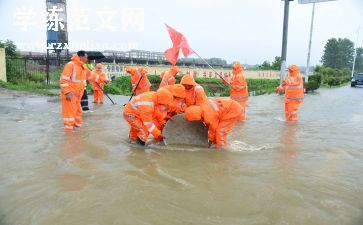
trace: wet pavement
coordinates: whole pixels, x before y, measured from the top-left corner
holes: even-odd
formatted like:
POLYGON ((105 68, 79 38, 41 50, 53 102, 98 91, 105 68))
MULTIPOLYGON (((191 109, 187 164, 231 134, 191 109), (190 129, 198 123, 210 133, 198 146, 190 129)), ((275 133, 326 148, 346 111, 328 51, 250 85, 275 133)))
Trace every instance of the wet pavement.
POLYGON ((363 223, 363 88, 351 88, 347 86, 333 89, 322 89, 316 94, 307 95, 299 113, 300 122, 297 126, 284 124, 283 96, 271 95, 252 97, 247 108, 247 122, 237 124, 230 136, 230 147, 225 151, 183 146, 174 147, 153 145, 141 149, 128 143, 128 124, 122 120, 122 106, 129 97, 113 96, 118 105, 111 105, 105 97, 106 104, 92 107, 93 112, 84 115, 84 127, 70 134, 64 134, 60 113, 60 103, 57 99, 1 89, 0 94, 0 155, 0 225, 38 224, 42 225, 151 224, 165 225, 174 224, 254 224, 359 225, 363 223))

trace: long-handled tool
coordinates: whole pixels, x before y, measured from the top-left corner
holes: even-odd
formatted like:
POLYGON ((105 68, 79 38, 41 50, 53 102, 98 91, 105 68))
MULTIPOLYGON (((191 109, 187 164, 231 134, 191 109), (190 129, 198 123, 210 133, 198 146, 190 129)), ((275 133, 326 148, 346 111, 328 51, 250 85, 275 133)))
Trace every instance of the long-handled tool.
POLYGON ((112 103, 113 104, 118 104, 114 102, 107 93, 105 93, 103 88, 96 82, 95 82, 97 85, 103 92, 108 98, 112 103))
MULTIPOLYGON (((128 101, 129 103, 131 101, 133 97, 136 93, 136 91, 144 75, 142 75, 139 73, 140 72, 136 70, 136 72, 137 72, 139 76, 141 76, 139 80, 132 93, 128 101)), ((124 106, 126 105, 125 103, 124 106)))
POLYGON ((225 83, 223 84, 228 84, 227 86, 231 84, 221 76, 209 63, 196 52, 192 49, 191 49, 193 52, 194 53, 209 66, 225 83))

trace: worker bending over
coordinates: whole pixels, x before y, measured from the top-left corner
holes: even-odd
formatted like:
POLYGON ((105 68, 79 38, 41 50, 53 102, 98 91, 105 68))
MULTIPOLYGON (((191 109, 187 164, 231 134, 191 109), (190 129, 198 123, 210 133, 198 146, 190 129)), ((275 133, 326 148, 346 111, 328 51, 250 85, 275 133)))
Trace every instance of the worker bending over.
POLYGON ((235 123, 237 123, 243 110, 239 103, 233 100, 229 99, 217 98, 213 98, 206 101, 199 106, 191 106, 185 109, 185 116, 186 120, 191 121, 196 121, 200 120, 204 122, 209 128, 208 139, 209 137, 209 148, 213 144, 215 144, 217 148, 227 147, 227 135, 231 130, 235 123))
POLYGON ((106 78, 106 76, 103 72, 103 65, 99 63, 97 63, 95 68, 92 74, 91 80, 92 82, 92 86, 94 94, 94 103, 98 103, 103 104, 104 96, 104 84, 110 82, 110 80, 106 78))
POLYGON ((174 85, 176 82, 175 76, 182 71, 176 66, 172 66, 170 70, 166 72, 164 70, 161 74, 161 75, 162 80, 159 86, 159 88, 161 88, 168 85, 174 85))
POLYGON ((192 75, 188 74, 187 74, 182 77, 180 84, 182 84, 185 88, 186 93, 185 102, 187 106, 195 105, 199 105, 207 100, 207 97, 203 88, 203 87, 196 83, 192 75))
POLYGON ((70 62, 65 65, 59 81, 60 85, 61 91, 62 117, 65 131, 72 131, 76 127, 82 127, 82 110, 80 102, 84 91, 84 80, 86 80, 86 72, 83 66, 88 60, 88 54, 84 51, 79 51, 73 55, 70 62))
POLYGON ((134 91, 136 96, 142 93, 150 91, 151 84, 148 79, 147 74, 148 74, 148 70, 146 68, 142 67, 136 69, 132 67, 128 66, 125 68, 126 72, 130 74, 131 78, 132 87, 132 91, 133 93, 134 91))
POLYGON ((171 92, 173 96, 173 102, 171 108, 168 110, 164 110, 159 113, 157 117, 155 117, 154 122, 156 126, 157 126, 159 130, 162 130, 167 121, 169 120, 175 115, 184 111, 186 107, 185 101, 185 97, 186 95, 184 86, 180 84, 176 84, 174 85, 168 85, 161 88, 158 90, 167 90, 171 92))
POLYGON ((163 113, 163 111, 168 111, 172 108, 173 96, 168 90, 163 89, 156 92, 146 92, 137 96, 130 101, 125 107, 123 115, 125 120, 130 124, 130 130, 129 135, 130 139, 140 145, 145 145, 145 144, 150 133, 152 134, 155 140, 159 141, 163 140, 160 129, 158 129, 154 123, 154 119, 158 117, 160 113, 163 113))
POLYGON ((294 124, 298 122, 298 117, 297 112, 299 107, 302 103, 304 98, 304 89, 303 85, 304 83, 302 78, 299 72, 299 68, 296 65, 292 65, 288 67, 289 74, 283 82, 276 90, 277 94, 283 91, 285 92, 285 114, 286 122, 289 123, 294 124))

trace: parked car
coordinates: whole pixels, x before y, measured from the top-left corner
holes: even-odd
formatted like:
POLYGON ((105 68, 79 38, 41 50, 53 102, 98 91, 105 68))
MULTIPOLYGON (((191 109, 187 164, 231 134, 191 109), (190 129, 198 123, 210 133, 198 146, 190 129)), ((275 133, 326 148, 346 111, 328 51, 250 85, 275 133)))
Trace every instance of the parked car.
POLYGON ((359 73, 361 74, 357 74, 353 75, 351 82, 351 87, 356 87, 358 85, 362 85, 363 87, 363 73, 359 73))

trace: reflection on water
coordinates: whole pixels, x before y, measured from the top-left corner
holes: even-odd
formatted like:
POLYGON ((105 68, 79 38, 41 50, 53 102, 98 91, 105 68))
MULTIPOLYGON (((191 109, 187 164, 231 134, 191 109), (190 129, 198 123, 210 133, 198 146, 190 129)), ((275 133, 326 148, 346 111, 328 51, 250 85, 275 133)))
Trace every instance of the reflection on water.
POLYGON ((122 104, 128 98, 115 96, 119 105, 105 104, 94 108, 94 112, 84 115, 84 127, 70 134, 63 134, 59 105, 54 99, 17 93, 1 90, 0 101, 1 144, 0 171, 0 225, 51 224, 210 224, 292 224, 325 225, 332 224, 363 225, 363 160, 361 136, 363 132, 363 110, 362 89, 342 88, 321 90, 319 94, 308 95, 299 112, 300 124, 287 126, 283 121, 283 97, 274 95, 254 97, 248 102, 248 121, 238 123, 229 137, 230 145, 227 151, 185 146, 161 146, 156 143, 142 149, 127 142, 128 126, 121 118, 122 104))

